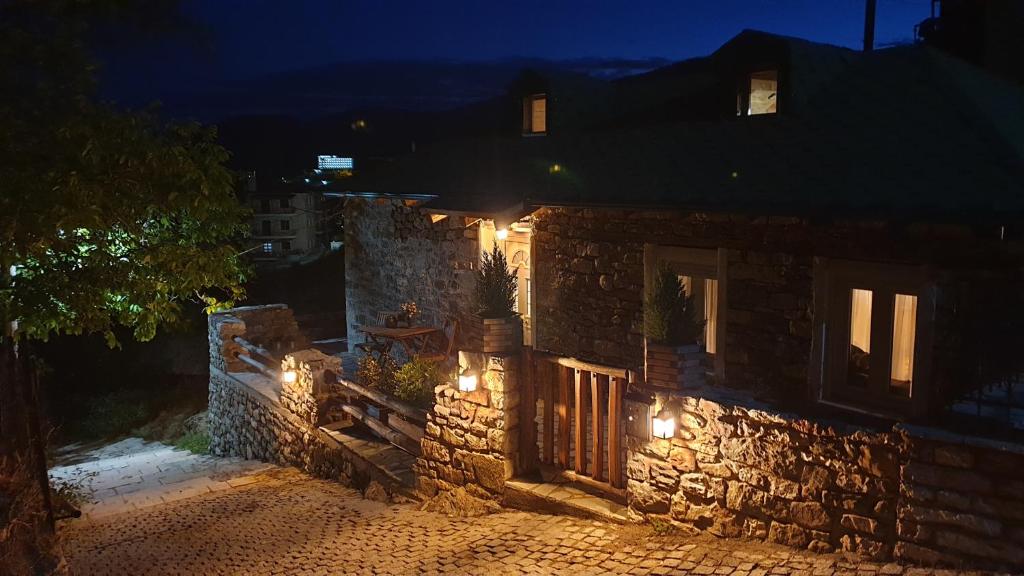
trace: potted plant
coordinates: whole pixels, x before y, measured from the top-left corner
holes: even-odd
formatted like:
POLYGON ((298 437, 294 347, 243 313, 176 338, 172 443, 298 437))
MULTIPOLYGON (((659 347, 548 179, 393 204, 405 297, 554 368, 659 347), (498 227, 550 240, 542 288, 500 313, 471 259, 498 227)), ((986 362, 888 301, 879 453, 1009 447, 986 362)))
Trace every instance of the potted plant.
POLYGON ((665 263, 658 267, 652 287, 645 300, 644 309, 645 353, 645 370, 647 383, 656 387, 676 389, 704 384, 704 350, 699 341, 702 335, 703 321, 696 319, 692 296, 687 295, 679 276, 665 263))
POLYGON ((516 274, 509 270, 505 256, 495 245, 492 251, 483 253, 481 265, 476 277, 475 295, 476 315, 481 319, 483 340, 482 351, 486 353, 516 352, 522 345, 522 318, 514 311, 517 283, 516 274))

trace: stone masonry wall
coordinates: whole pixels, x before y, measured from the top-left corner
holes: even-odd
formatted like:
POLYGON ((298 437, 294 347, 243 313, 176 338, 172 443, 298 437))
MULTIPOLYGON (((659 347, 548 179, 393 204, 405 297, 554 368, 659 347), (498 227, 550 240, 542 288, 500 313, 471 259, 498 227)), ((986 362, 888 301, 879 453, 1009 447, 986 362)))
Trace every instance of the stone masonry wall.
POLYGON ((361 489, 376 480, 388 494, 406 493, 405 489, 387 475, 379 472, 357 454, 327 436, 316 427, 319 418, 317 396, 317 378, 341 369, 337 358, 325 357, 316 350, 300 350, 286 357, 299 374, 294 386, 284 391, 280 382, 271 381, 234 356, 239 347, 231 338, 239 336, 254 344, 267 348, 274 347, 284 356, 289 343, 304 343, 288 308, 284 304, 234 309, 209 316, 210 368, 208 419, 211 453, 221 456, 236 456, 298 467, 319 477, 330 479, 361 489))
POLYGON ((362 337, 355 328, 360 325, 374 323, 377 313, 383 310, 399 310, 400 304, 411 300, 416 302, 422 316, 417 322, 440 327, 448 316, 458 318, 463 328, 472 326, 469 305, 475 280, 473 274, 479 260, 478 225, 466 226, 462 217, 448 217, 434 224, 428 215, 418 208, 406 205, 400 201, 348 199, 345 206, 346 237, 345 246, 347 323, 349 343, 362 342, 362 337))
POLYGON ((719 536, 753 538, 816 551, 850 551, 878 559, 1024 569, 1024 454, 1019 447, 984 443, 950 435, 938 438, 921 429, 894 428, 890 431, 868 431, 840 425, 820 423, 776 413, 736 395, 714 390, 699 390, 690 395, 661 398, 661 404, 676 416, 677 432, 672 440, 628 438, 627 489, 631 515, 637 519, 661 518, 707 530, 719 536))
POLYGON ((500 499, 504 490, 504 482, 514 474, 514 462, 518 452, 519 356, 481 358, 479 365, 486 366, 476 391, 462 392, 447 384, 436 387, 434 409, 429 413, 424 436, 421 442, 422 455, 415 466, 419 491, 428 496, 463 485, 470 493, 481 498, 500 499))
MULTIPOLYGON (((534 283, 536 342, 539 349, 610 365, 639 369, 643 363, 644 244, 726 250, 726 306, 720 310, 726 332, 725 373, 730 385, 774 390, 781 398, 803 395, 807 388, 813 309, 813 260, 816 256, 855 260, 905 262, 931 265, 936 272, 968 265, 972 266, 1006 265, 1007 246, 999 244, 995 235, 985 236, 966 228, 869 222, 815 222, 807 218, 607 209, 550 208, 534 214, 534 283)), ((940 296, 945 286, 939 278, 940 296)))

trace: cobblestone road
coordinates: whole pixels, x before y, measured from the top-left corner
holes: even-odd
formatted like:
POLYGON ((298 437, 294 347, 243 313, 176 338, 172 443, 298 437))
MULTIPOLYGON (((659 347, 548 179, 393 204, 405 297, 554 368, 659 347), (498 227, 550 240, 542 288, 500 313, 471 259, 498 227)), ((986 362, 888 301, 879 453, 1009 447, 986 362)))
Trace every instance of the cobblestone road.
POLYGON ((211 575, 215 574, 262 575, 401 574, 661 574, 678 573, 759 576, 769 574, 833 575, 948 574, 952 572, 857 562, 837 556, 821 556, 763 544, 704 536, 654 535, 650 529, 520 512, 505 512, 478 518, 452 518, 418 510, 414 504, 386 505, 362 499, 358 492, 287 469, 269 470, 260 480, 230 491, 216 492, 85 522, 73 521, 61 527, 69 562, 77 575, 211 575))

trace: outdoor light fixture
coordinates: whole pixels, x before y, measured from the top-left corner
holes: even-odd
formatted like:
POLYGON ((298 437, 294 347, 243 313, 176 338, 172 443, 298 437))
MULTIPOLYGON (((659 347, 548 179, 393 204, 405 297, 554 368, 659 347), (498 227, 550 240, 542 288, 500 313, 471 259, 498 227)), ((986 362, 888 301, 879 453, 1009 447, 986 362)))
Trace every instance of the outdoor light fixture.
POLYGON ((478 378, 476 373, 472 371, 466 371, 458 376, 458 388, 460 392, 474 392, 477 388, 478 378))
POLYGON ((282 382, 290 384, 295 383, 297 379, 297 375, 296 371, 292 370, 289 370, 282 372, 281 376, 282 382))
POLYGON ((654 437, 662 439, 669 439, 673 437, 675 432, 675 421, 671 414, 663 409, 653 418, 652 425, 652 432, 654 437))
POLYGON ((501 228, 496 231, 496 238, 499 240, 503 241, 507 239, 508 237, 508 229, 506 228, 501 228))

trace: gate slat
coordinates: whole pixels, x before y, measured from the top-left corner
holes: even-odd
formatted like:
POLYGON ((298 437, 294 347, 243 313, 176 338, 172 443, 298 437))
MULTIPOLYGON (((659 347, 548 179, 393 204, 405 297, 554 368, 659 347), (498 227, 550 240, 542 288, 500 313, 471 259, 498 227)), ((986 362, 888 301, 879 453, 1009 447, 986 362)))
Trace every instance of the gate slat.
POLYGON ((544 463, 549 464, 554 464, 554 422, 555 414, 554 405, 555 393, 554 395, 555 384, 552 372, 552 365, 545 363, 539 367, 538 372, 542 374, 543 386, 542 388, 543 392, 543 458, 544 463))
POLYGON ((561 468, 568 469, 570 464, 570 419, 569 410, 570 394, 569 389, 574 370, 571 368, 559 368, 558 373, 559 399, 558 415, 559 435, 558 441, 559 445, 559 450, 558 461, 561 468))
POLYGON ((586 474, 587 450, 586 441, 587 423, 588 425, 587 411, 590 405, 591 372, 583 370, 577 370, 575 376, 575 444, 576 448, 575 459, 575 471, 579 474, 586 474))
POLYGON ((609 483, 616 488, 623 488, 621 462, 621 452, 620 447, 622 396, 626 386, 626 381, 621 378, 613 378, 610 384, 608 406, 608 440, 609 462, 609 483))
POLYGON ((602 411, 601 400, 601 393, 602 387, 607 387, 609 378, 603 374, 594 374, 591 380, 591 390, 592 444, 591 448, 592 456, 592 479, 597 480, 603 480, 603 473, 604 462, 603 458, 604 430, 601 415, 602 411))

